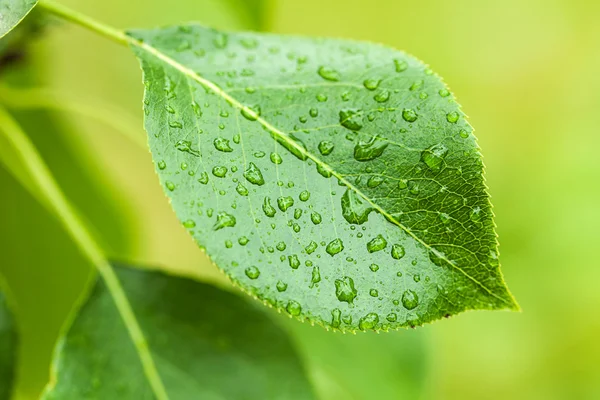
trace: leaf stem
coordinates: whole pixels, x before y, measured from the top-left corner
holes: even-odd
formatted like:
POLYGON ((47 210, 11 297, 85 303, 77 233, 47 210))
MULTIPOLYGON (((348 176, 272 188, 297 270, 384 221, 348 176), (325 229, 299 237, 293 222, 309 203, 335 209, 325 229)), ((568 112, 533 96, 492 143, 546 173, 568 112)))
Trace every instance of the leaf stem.
POLYGON ((41 192, 45 197, 58 216, 61 223, 85 256, 93 263, 105 282, 138 353, 144 372, 155 395, 160 400, 167 400, 168 396, 151 354, 146 340, 122 286, 111 264, 107 261, 103 251, 87 229, 75 210, 66 198, 48 168, 32 143, 18 124, 6 110, 0 106, 0 129, 17 152, 28 172, 39 187, 41 192))
POLYGON ((107 25, 101 23, 79 12, 66 7, 51 0, 39 0, 38 6, 55 15, 61 18, 79 25, 97 33, 115 42, 125 46, 136 43, 136 40, 129 36, 128 36, 122 31, 107 25))

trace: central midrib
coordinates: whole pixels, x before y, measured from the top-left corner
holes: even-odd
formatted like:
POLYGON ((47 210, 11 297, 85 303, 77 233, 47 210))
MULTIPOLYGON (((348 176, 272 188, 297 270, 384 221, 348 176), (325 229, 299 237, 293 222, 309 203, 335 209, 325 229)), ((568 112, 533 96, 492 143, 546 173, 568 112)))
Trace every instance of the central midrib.
POLYGON ((156 48, 127 35, 130 45, 142 49, 162 61, 174 68, 189 78, 190 78, 217 94, 236 108, 249 114, 258 122, 274 134, 318 164, 328 169, 337 178, 358 195, 371 205, 389 221, 400 228, 420 244, 428 251, 432 251, 440 258, 453 268, 457 270, 484 290, 489 294, 505 303, 510 304, 507 300, 496 294, 461 268, 449 260, 445 255, 440 257, 441 253, 426 243, 405 226, 394 218, 384 209, 372 200, 350 182, 328 165, 310 152, 299 145, 287 135, 283 132, 264 119, 254 111, 240 102, 213 82, 204 78, 194 71, 186 67, 162 52, 156 48))

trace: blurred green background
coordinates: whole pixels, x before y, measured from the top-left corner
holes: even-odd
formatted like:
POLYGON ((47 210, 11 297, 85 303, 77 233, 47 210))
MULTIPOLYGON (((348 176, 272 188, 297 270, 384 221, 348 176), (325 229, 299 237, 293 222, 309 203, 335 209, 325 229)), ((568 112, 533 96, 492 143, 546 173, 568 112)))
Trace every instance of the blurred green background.
MULTIPOLYGON (((418 329, 384 334, 337 335, 275 315, 295 339, 311 379, 321 399, 600 399, 600 259, 596 253, 599 240, 600 206, 600 2, 592 0, 423 0, 417 3, 400 0, 267 0, 176 0, 170 1, 60 0, 65 4, 116 27, 148 27, 194 20, 223 29, 252 30, 369 40, 401 48, 430 64, 451 86, 476 130, 486 160, 487 178, 496 212, 503 273, 524 312, 471 312, 418 329)), ((164 267, 229 287, 225 279, 201 254, 176 219, 157 182, 148 152, 118 132, 122 129, 143 140, 141 103, 143 87, 138 65, 130 51, 76 27, 52 23, 45 36, 31 47, 30 64, 2 72, 0 99, 26 129, 81 214, 90 222, 113 258, 164 267), (28 93, 8 92, 7 87, 46 87, 61 100, 28 93)), ((88 277, 89 266, 45 207, 2 166, 0 170, 0 271, 14 291, 23 338, 17 399, 34 399, 47 381, 48 364, 56 335, 88 277)))

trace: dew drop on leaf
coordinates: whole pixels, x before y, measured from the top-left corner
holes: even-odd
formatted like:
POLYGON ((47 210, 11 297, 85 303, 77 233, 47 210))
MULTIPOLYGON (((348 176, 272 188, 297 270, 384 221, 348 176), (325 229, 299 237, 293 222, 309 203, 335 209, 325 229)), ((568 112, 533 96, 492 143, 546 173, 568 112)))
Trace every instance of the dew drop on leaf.
POLYGON ((343 242, 341 239, 337 238, 330 242, 326 247, 326 251, 329 255, 333 256, 343 251, 344 247, 343 242))
POLYGON ((378 314, 374 313, 369 313, 363 317, 359 320, 359 329, 363 330, 372 329, 376 326, 379 321, 379 319, 378 314))
POLYGON ((336 295, 337 299, 341 302, 346 302, 352 304, 357 295, 357 290, 355 289, 354 282, 352 278, 346 276, 341 279, 336 279, 334 283, 336 290, 336 295))
POLYGON ((324 79, 330 81, 338 81, 340 80, 340 76, 339 72, 332 68, 325 66, 320 66, 317 71, 319 76, 320 76, 324 79))
POLYGON ((361 225, 366 222, 370 213, 373 209, 370 204, 368 204, 351 189, 346 189, 346 190, 341 199, 342 214, 348 223, 361 225))
POLYGON ((404 291, 402 297, 401 302, 402 300, 402 304, 406 309, 411 310, 417 307, 419 301, 417 293, 414 291, 409 289, 404 291))
POLYGON ((448 152, 447 147, 442 144, 436 144, 424 150, 421 154, 421 159, 431 170, 435 171, 439 171, 442 167, 444 158, 445 158, 448 152))
POLYGON ((253 280, 257 279, 260 275, 260 271, 256 266, 252 266, 245 269, 245 273, 247 277, 253 280))
POLYGON ((221 212, 217 214, 217 220, 214 226, 213 225, 213 230, 219 230, 226 227, 234 227, 236 224, 236 218, 232 215, 225 212, 221 212))
POLYGON ((402 245, 398 244, 395 244, 392 246, 391 253, 392 258, 396 259, 400 259, 404 257, 405 253, 405 249, 402 245))
POLYGON ((387 242, 385 238, 381 235, 377 236, 367 243, 367 249, 369 253, 373 253, 382 250, 387 246, 387 242))
POLYGON ((358 161, 364 162, 372 160, 382 155, 384 151, 388 146, 389 144, 386 140, 381 138, 377 136, 373 136, 368 142, 360 141, 357 143, 354 149, 354 158, 358 161))
POLYGON ((258 167, 252 162, 250 162, 248 167, 245 171, 243 175, 246 179, 249 182, 255 185, 262 186, 265 182, 262 173, 258 167))

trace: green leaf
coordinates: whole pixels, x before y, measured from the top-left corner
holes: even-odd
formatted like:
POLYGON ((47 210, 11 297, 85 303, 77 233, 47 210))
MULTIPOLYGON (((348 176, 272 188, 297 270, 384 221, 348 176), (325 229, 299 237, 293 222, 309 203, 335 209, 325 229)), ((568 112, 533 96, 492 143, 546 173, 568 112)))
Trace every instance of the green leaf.
POLYGON ((0 4, 0 38, 1 38, 19 24, 32 9, 37 4, 37 0, 3 0, 0 4))
POLYGON ((11 312, 8 306, 5 295, 2 290, 2 285, 0 285, 0 399, 10 399, 15 379, 17 348, 18 339, 17 334, 17 329, 11 312))
POLYGON ((438 76, 418 60, 402 52, 378 45, 341 40, 220 32, 197 25, 183 26, 129 32, 138 41, 131 45, 144 70, 146 128, 158 175, 179 219, 219 267, 243 289, 267 303, 294 316, 340 330, 376 330, 418 325, 469 309, 517 309, 500 273, 493 215, 483 176, 483 166, 475 137, 458 104, 438 76))
MULTIPOLYGON (((174 399, 312 399, 313 395, 300 363, 284 331, 278 327, 262 312, 244 299, 206 284, 153 272, 116 267, 117 273, 147 340, 151 352, 170 397, 174 399)), ((99 281, 82 307, 67 334, 59 343, 53 365, 54 377, 44 399, 84 398, 121 399, 152 399, 153 395, 145 379, 138 356, 119 314, 105 285, 99 281)))

